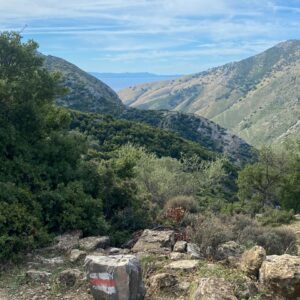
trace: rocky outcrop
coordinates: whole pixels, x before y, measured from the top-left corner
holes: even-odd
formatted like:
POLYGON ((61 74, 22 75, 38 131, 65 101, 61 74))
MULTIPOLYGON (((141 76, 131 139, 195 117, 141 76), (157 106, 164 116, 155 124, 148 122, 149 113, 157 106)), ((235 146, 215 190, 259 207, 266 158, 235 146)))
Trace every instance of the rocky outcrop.
POLYGON ((287 299, 297 299, 297 297, 300 297, 300 256, 293 256, 285 254, 287 255, 276 256, 278 255, 267 256, 260 269, 259 274, 259 278, 260 282, 268 287, 272 290, 277 294, 281 295, 287 299))
POLYGON ((138 300, 143 299, 145 293, 140 262, 135 256, 131 255, 100 256, 92 255, 86 257, 85 264, 87 271, 87 275, 91 288, 92 294, 95 300, 138 300))
POLYGON ((79 240, 79 248, 85 251, 93 251, 100 248, 103 249, 107 248, 109 245, 110 241, 109 237, 105 236, 94 236, 90 237, 87 237, 79 240))
POLYGON ((244 252, 240 260, 240 269, 249 275, 256 276, 258 276, 258 273, 261 266, 266 257, 266 252, 264 248, 260 246, 255 246, 249 250, 244 252))
POLYGON ((233 292, 233 288, 230 283, 229 283, 223 279, 217 278, 201 278, 197 289, 193 297, 193 300, 237 300, 237 299, 233 292))
POLYGON ((175 242, 175 238, 174 231, 170 230, 164 231, 158 231, 146 229, 138 240, 137 242, 132 249, 133 252, 141 252, 162 253, 169 252, 171 251, 173 247, 175 242))

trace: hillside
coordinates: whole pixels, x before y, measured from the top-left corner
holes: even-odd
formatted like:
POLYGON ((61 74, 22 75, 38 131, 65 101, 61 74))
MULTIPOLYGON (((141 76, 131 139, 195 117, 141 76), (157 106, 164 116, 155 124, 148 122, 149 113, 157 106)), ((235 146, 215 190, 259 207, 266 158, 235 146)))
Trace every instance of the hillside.
POLYGON ((218 125, 204 118, 190 114, 188 115, 177 112, 159 111, 148 111, 131 108, 126 108, 114 91, 113 91, 101 81, 83 71, 72 64, 62 59, 51 56, 47 56, 45 66, 51 71, 60 71, 63 75, 62 80, 62 84, 70 89, 65 96, 58 98, 57 103, 62 106, 67 107, 85 112, 93 112, 106 114, 110 114, 116 118, 145 123, 153 126, 171 130, 177 133, 182 137, 198 143, 209 150, 227 154, 234 160, 238 162, 243 162, 248 160, 252 155, 251 147, 246 143, 235 135, 218 125))
POLYGON ((192 113, 206 117, 224 127, 229 129, 248 142, 256 146, 281 140, 286 136, 299 136, 300 94, 300 40, 291 40, 279 44, 262 53, 239 62, 235 62, 203 72, 169 81, 153 83, 137 86, 120 91, 119 95, 125 104, 142 109, 166 109, 192 113))

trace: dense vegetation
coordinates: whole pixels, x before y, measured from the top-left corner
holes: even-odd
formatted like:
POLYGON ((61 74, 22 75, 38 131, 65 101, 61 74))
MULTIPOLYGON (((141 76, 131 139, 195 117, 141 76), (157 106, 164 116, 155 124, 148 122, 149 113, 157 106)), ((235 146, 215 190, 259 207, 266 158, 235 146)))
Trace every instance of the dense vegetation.
MULTIPOLYGON (((23 44, 19 34, 6 32, 0 35, 0 160, 0 261, 19 253, 47 245, 55 234, 74 229, 81 229, 85 235, 92 234, 99 235, 109 233, 117 245, 125 242, 133 231, 159 224, 190 225, 196 230, 199 243, 204 243, 203 231, 198 230, 205 225, 201 216, 205 216, 207 224, 220 222, 222 215, 247 214, 252 217, 257 213, 262 213, 260 222, 266 224, 272 223, 264 214, 274 216, 275 223, 288 222, 293 218, 293 210, 299 212, 300 142, 290 142, 284 151, 279 150, 263 149, 256 164, 248 165, 240 172, 236 185, 237 171, 226 158, 211 152, 195 143, 186 140, 171 132, 130 121, 117 120, 109 116, 77 112, 57 107, 54 103, 56 98, 66 91, 57 73, 51 73, 43 67, 43 57, 37 54, 37 44, 31 40, 23 44), (186 212, 184 218, 174 218, 174 213, 180 215, 182 211, 186 212), (280 205, 283 209, 274 209, 280 205)), ((282 239, 282 233, 272 231, 269 237, 258 224, 251 242, 264 241, 265 245, 270 245, 271 236, 282 239)), ((235 237, 235 232, 224 233, 220 241, 235 237)), ((256 226, 252 219, 247 226, 256 226)), ((244 245, 249 242, 246 237, 242 241, 244 245)), ((285 244, 294 239, 288 236, 285 244)), ((271 253, 281 252, 272 248, 271 253)), ((218 225, 212 227, 219 231, 218 225)))

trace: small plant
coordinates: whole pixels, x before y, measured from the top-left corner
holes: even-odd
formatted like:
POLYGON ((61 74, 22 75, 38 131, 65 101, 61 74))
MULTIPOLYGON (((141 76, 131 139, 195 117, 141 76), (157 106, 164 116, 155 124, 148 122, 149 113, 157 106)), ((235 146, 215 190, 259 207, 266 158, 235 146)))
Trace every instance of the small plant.
POLYGON ((277 225, 287 224, 291 223, 294 219, 294 211, 292 210, 287 210, 273 209, 269 209, 265 212, 264 212, 262 216, 258 218, 258 220, 262 225, 279 226, 277 225))

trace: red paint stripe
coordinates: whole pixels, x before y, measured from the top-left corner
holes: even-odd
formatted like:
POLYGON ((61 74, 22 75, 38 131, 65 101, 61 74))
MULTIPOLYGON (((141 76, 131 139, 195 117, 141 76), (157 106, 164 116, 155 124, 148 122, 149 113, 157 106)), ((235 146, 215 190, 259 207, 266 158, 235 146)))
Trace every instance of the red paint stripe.
POLYGON ((114 287, 116 285, 115 280, 109 279, 93 279, 90 281, 91 285, 96 285, 96 286, 98 285, 103 286, 114 287))

